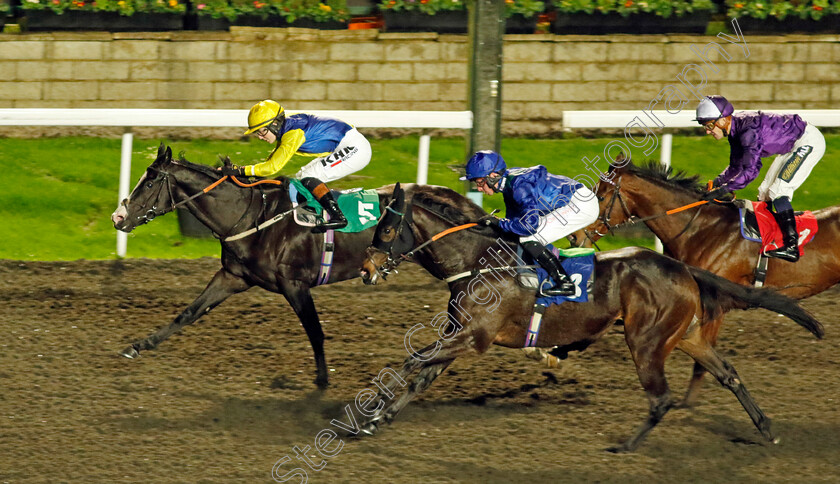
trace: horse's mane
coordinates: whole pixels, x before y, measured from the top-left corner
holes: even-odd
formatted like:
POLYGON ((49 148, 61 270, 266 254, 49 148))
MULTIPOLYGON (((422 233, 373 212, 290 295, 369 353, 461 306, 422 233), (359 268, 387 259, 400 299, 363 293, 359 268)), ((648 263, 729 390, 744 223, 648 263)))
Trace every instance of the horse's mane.
POLYGON ((640 166, 635 165, 631 162, 622 169, 630 173, 650 181, 659 182, 666 185, 688 191, 698 195, 707 192, 701 184, 699 175, 689 175, 684 170, 674 171, 672 167, 666 167, 655 161, 649 160, 640 166))
POLYGON ((463 224, 473 222, 478 218, 487 214, 480 207, 462 195, 446 187, 438 186, 429 186, 417 185, 415 191, 412 196, 412 203, 428 209, 439 214, 454 223, 463 224))
MULTIPOLYGON (((474 222, 487 214, 482 208, 463 195, 447 187, 427 185, 417 185, 411 199, 412 203, 439 215, 454 224, 460 225, 474 222)), ((511 239, 511 234, 500 232, 486 226, 479 226, 468 229, 472 231, 494 238, 511 239)))
MULTIPOLYGON (((204 174, 216 180, 222 177, 221 173, 211 166, 188 161, 185 157, 184 152, 180 152, 177 159, 173 159, 173 162, 204 174)), ((279 176, 274 179, 284 182, 282 186, 274 184, 265 184, 259 186, 266 191, 281 189, 285 190, 288 189, 289 183, 289 177, 283 176, 279 176)))

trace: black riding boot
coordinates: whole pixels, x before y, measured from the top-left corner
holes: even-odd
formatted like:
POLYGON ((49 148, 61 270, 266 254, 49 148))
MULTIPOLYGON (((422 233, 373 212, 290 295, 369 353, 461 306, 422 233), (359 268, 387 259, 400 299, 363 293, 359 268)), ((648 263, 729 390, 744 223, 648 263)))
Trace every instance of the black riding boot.
POLYGON ((792 209, 787 209, 774 214, 783 236, 784 247, 770 251, 765 254, 769 257, 776 257, 787 261, 794 262, 799 261, 798 234, 796 227, 794 214, 792 209))
POLYGON ((547 271, 549 275, 555 282, 555 286, 548 288, 541 288, 540 291, 544 296, 570 296, 575 294, 576 290, 576 286, 566 273, 557 257, 546 247, 534 241, 529 241, 521 244, 524 250, 529 253, 540 266, 547 271))
POLYGON ((329 215, 330 220, 326 222, 325 218, 318 219, 316 225, 312 230, 313 233, 322 233, 329 229, 338 229, 346 227, 348 223, 331 193, 324 183, 315 178, 308 177, 301 180, 302 184, 309 190, 329 215))

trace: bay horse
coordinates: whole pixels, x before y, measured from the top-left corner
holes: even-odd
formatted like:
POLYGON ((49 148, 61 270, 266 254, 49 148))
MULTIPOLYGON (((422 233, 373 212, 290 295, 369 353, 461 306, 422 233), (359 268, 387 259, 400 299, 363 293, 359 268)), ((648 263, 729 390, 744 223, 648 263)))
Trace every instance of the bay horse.
MULTIPOLYGON (((759 307, 782 313, 821 338, 822 326, 792 299, 768 290, 738 285, 715 275, 644 248, 628 248, 596 254, 595 273, 590 302, 553 305, 545 310, 535 346, 581 350, 602 336, 618 321, 623 321, 626 340, 641 383, 650 401, 647 418, 631 437, 610 451, 633 451, 672 406, 664 370, 665 359, 677 347, 713 373, 736 396, 762 435, 773 443, 778 442, 769 421, 745 388, 734 368, 712 347, 702 328, 730 309, 759 307)), ((410 351, 399 373, 403 383, 396 379, 379 391, 381 400, 395 397, 361 425, 355 434, 374 434, 383 422, 389 422, 416 395, 425 390, 458 356, 485 352, 492 343, 517 349, 525 346, 530 318, 534 311, 535 291, 519 287, 510 268, 519 265, 515 258, 515 240, 504 240, 491 228, 468 223, 486 215, 480 207, 448 188, 409 185, 410 196, 397 184, 391 202, 378 225, 362 269, 364 282, 376 284, 402 260, 412 258, 434 276, 448 281, 451 294, 448 309, 434 318, 441 338, 423 349, 410 351), (398 397, 394 391, 416 372, 398 397), (494 265, 490 260, 502 261, 503 266, 494 265)), ((407 350, 413 349, 407 336, 407 350)))
MULTIPOLYGON (((358 277, 364 253, 373 236, 373 227, 358 233, 335 232, 333 264, 327 280, 320 272, 324 235, 311 233, 310 228, 297 225, 293 220, 288 177, 250 186, 240 186, 224 178, 218 171, 208 166, 172 159, 171 149, 161 144, 155 161, 149 166, 128 198, 123 201, 111 217, 115 228, 126 233, 182 205, 221 239, 221 266, 201 294, 173 321, 147 337, 134 342, 120 353, 129 358, 137 358, 141 351, 153 349, 174 333, 191 324, 232 295, 256 286, 283 295, 296 313, 311 343, 317 368, 316 384, 320 389, 328 386, 328 374, 324 352, 324 335, 310 290, 320 283, 328 284, 358 277), (238 240, 224 241, 229 237, 246 231, 275 217, 280 217, 279 221, 238 240)), ((377 189, 381 208, 389 202, 393 186, 377 189)))
MULTIPOLYGON (((738 208, 732 204, 709 203, 666 216, 665 212, 697 202, 706 191, 700 184, 698 176, 689 176, 653 162, 640 167, 620 158, 603 177, 594 191, 600 200, 600 219, 586 229, 588 239, 595 241, 615 227, 629 223, 639 217, 662 242, 666 254, 690 265, 704 269, 736 283, 746 285, 752 284, 759 255, 759 243, 745 240, 740 233, 738 208)), ((805 247, 803 256, 796 264, 770 257, 764 284, 790 297, 801 299, 820 293, 840 282, 840 204, 813 212, 817 219, 819 229, 813 240, 805 247)), ((682 406, 690 406, 695 403, 705 371, 703 365, 695 364, 690 384, 682 406)), ((705 327, 706 339, 715 344, 722 320, 722 316, 705 327)))

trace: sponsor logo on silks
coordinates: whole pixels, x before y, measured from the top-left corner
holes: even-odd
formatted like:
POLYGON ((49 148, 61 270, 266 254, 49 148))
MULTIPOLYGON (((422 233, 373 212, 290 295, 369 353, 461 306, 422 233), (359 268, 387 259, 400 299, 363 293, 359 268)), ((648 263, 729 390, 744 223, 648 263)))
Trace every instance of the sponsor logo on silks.
POLYGON ((358 152, 358 148, 354 147, 346 147, 332 153, 325 158, 325 164, 331 167, 335 166, 341 163, 346 158, 358 152))
POLYGON ((790 182, 802 164, 802 163, 813 150, 813 146, 805 146, 799 148, 794 152, 794 156, 785 164, 779 175, 780 179, 786 182, 790 182))

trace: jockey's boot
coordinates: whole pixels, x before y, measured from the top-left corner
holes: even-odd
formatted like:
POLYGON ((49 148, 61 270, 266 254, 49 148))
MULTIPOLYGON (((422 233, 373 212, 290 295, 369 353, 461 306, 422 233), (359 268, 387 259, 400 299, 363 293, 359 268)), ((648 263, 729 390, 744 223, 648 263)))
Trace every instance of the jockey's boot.
POLYGON ((576 292, 576 286, 566 273, 557 257, 547 248, 543 245, 534 241, 528 241, 521 244, 524 250, 533 257, 540 266, 547 271, 551 279, 555 281, 555 286, 548 288, 543 287, 538 291, 545 296, 573 296, 576 292))
POLYGON ((799 261, 798 234, 796 227, 794 214, 792 209, 786 209, 774 214, 777 221, 783 237, 784 247, 773 250, 766 253, 767 257, 773 257, 782 259, 787 261, 794 262, 799 261))
POLYGON ((326 185, 316 178, 308 177, 301 180, 302 184, 309 190, 329 215, 330 220, 328 221, 323 217, 318 219, 316 226, 311 229, 312 233, 323 233, 330 229, 338 229, 346 227, 348 222, 339 207, 326 185))

